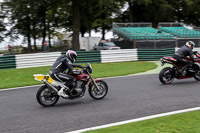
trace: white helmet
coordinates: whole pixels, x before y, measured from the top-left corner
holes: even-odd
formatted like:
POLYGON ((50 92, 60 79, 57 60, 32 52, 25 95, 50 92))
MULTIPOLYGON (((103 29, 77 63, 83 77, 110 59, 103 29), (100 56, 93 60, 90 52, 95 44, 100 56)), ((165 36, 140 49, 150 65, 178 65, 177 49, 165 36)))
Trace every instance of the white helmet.
POLYGON ((66 55, 70 60, 73 64, 75 62, 77 57, 77 53, 76 52, 72 50, 68 50, 66 53, 66 55))

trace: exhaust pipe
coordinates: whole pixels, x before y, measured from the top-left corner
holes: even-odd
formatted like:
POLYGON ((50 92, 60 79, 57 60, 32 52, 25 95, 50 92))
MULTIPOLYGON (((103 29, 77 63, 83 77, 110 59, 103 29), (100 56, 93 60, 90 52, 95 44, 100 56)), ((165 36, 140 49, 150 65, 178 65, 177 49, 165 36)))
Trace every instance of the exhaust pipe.
POLYGON ((44 79, 42 79, 42 81, 47 87, 55 92, 56 92, 57 95, 58 90, 52 85, 47 81, 44 79))

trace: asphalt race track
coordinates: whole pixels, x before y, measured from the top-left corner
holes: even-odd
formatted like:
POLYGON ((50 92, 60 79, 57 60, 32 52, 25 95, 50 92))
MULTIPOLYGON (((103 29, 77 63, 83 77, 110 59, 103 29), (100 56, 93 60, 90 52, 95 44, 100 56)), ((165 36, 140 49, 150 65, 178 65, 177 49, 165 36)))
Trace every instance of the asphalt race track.
POLYGON ((75 130, 97 126, 121 121, 163 113, 184 109, 186 109, 200 106, 200 83, 194 79, 175 80, 171 85, 162 85, 159 81, 157 73, 152 75, 146 75, 125 77, 105 79, 109 86, 109 92, 105 99, 97 101, 92 99, 88 94, 83 99, 71 100, 60 100, 55 106, 47 108, 40 106, 37 102, 35 97, 38 87, 25 88, 16 90, 0 91, 0 133, 62 133, 75 130))

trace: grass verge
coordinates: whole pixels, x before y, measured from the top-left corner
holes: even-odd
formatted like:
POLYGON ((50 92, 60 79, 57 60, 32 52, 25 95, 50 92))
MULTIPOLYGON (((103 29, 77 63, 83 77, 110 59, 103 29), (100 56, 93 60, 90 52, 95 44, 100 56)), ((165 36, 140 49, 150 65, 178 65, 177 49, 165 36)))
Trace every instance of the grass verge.
POLYGON ((200 133, 200 111, 192 111, 194 112, 190 112, 169 116, 157 118, 143 121, 132 123, 119 126, 116 126, 108 128, 91 131, 83 132, 86 133, 200 133))
MULTIPOLYGON (((92 73, 93 78, 97 78, 117 76, 125 75, 143 72, 156 68, 158 66, 154 63, 150 62, 120 62, 118 63, 96 63, 92 64, 93 70, 93 75, 92 73)), ((8 69, 0 70, 0 89, 7 88, 17 87, 24 86, 32 85, 41 84, 40 82, 34 80, 33 74, 46 74, 49 72, 50 66, 46 67, 37 67, 33 68, 15 69, 8 69)))

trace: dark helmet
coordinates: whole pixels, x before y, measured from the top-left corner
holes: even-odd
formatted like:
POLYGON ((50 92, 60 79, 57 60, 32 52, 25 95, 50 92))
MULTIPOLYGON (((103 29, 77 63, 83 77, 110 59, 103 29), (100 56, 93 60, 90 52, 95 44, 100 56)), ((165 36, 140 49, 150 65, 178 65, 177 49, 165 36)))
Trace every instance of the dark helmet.
POLYGON ((68 50, 66 53, 66 55, 70 60, 73 64, 75 62, 77 57, 77 53, 76 52, 72 50, 68 50))
POLYGON ((185 45, 189 46, 189 48, 190 46, 192 50, 195 46, 195 43, 192 41, 188 41, 188 43, 187 41, 185 45))

